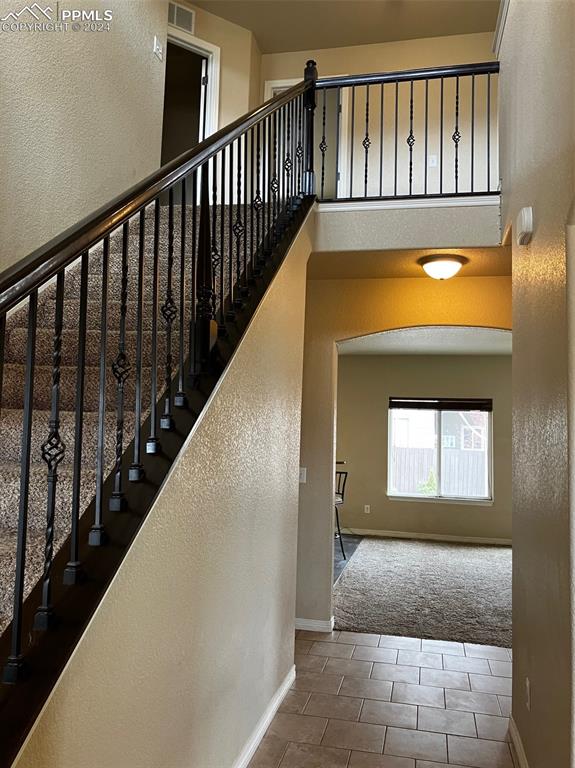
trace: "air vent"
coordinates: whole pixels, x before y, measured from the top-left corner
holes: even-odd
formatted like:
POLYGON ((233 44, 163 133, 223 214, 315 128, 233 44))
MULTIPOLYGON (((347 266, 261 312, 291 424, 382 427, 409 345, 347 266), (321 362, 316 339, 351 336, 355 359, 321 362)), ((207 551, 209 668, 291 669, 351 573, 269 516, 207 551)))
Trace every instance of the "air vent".
POLYGON ((192 10, 175 3, 169 3, 168 23, 192 34, 194 33, 195 21, 195 12, 192 10))

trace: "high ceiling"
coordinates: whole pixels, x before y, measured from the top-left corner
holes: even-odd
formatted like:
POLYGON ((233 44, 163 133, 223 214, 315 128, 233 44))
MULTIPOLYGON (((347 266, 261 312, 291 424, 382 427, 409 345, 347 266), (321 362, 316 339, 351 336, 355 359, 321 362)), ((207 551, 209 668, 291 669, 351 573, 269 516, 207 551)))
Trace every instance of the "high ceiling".
POLYGON ((450 35, 494 31, 496 24, 500 0, 194 0, 194 5, 253 31, 263 53, 309 50, 450 35))
POLYGON ((338 354, 354 355, 510 355, 512 351, 512 331, 486 328, 450 326, 426 326, 388 331, 355 338, 338 343, 338 354))

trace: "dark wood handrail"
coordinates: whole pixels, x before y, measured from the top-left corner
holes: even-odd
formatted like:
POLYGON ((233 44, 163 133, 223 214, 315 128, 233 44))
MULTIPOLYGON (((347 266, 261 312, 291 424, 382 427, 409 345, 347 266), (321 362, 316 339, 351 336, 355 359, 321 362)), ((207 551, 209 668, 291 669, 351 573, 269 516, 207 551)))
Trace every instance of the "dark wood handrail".
POLYGON ((402 71, 319 78, 316 84, 317 88, 329 88, 386 83, 436 79, 452 77, 499 73, 499 61, 480 63, 408 70, 402 71))
POLYGON ((313 87, 313 82, 305 80, 279 94, 209 137, 198 145, 182 154, 100 208, 0 274, 0 315, 11 309, 34 290, 38 289, 81 254, 123 223, 163 192, 203 164, 252 127, 304 92, 313 87))

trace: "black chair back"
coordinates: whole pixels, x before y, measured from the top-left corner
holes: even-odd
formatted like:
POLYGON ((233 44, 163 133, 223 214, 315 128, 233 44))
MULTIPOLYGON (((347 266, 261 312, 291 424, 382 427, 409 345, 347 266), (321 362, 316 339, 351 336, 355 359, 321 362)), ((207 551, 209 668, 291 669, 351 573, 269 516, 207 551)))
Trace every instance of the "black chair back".
POLYGON ((340 494, 343 502, 344 498, 346 482, 347 482, 348 472, 337 470, 336 473, 336 477, 335 490, 336 494, 340 494))

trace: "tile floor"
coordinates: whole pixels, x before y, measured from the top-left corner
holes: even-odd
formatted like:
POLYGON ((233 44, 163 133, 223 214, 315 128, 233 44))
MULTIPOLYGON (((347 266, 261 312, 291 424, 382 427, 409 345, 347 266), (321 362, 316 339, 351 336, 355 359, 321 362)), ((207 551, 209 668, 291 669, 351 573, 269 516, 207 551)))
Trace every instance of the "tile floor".
POLYGON ((321 633, 297 631, 295 645, 296 681, 286 696, 250 764, 253 768, 515 768, 508 733, 511 704, 511 651, 505 648, 391 636, 345 632, 321 633))

